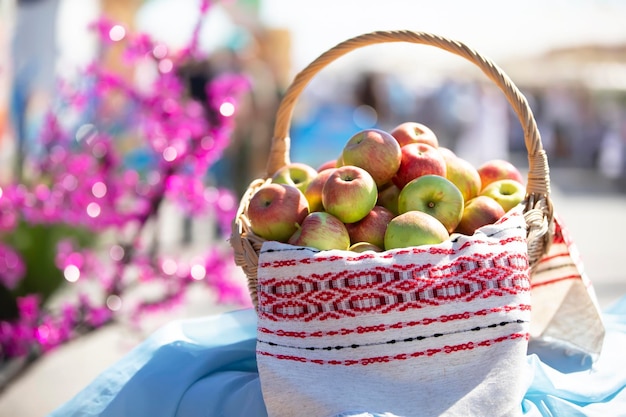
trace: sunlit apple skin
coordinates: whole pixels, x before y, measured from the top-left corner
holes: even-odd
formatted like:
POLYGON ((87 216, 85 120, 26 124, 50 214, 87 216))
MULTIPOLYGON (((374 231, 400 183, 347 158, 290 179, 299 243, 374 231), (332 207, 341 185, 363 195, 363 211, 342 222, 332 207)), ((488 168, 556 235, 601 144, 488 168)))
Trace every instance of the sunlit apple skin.
POLYGON ((251 198, 247 209, 247 213, 252 232, 263 239, 282 242, 286 242, 309 213, 308 203, 303 193, 294 186, 283 184, 269 183, 259 188, 251 198))
POLYGON ((318 174, 309 184, 304 192, 304 194, 307 199, 309 206, 309 212, 322 211, 324 210, 322 199, 322 193, 323 187, 327 180, 333 172, 335 168, 330 168, 320 171, 318 174))
POLYGON ((473 235, 476 229, 486 225, 495 223, 498 220, 506 213, 500 204, 490 197, 480 195, 466 202, 462 218, 455 231, 457 233, 468 235, 473 235))
POLYGON ((369 251, 378 252, 383 252, 383 249, 375 245, 368 242, 358 242, 356 243, 351 245, 348 250, 353 252, 362 253, 369 251))
POLYGON ((412 180, 421 176, 430 174, 435 175, 446 176, 446 164, 442 155, 436 148, 424 143, 412 143, 401 147, 401 152, 402 156, 400 166, 396 174, 391 181, 400 189, 401 189, 412 180))
POLYGON ((318 172, 316 169, 306 164, 297 162, 292 162, 282 167, 272 175, 272 182, 275 183, 292 185, 298 188, 301 192, 305 191, 311 181, 317 176, 318 172))
POLYGON ((381 187, 390 181, 400 166, 401 154, 400 146, 396 140, 387 132, 377 129, 366 129, 358 132, 349 139, 342 150, 342 165, 353 165, 364 169, 373 177, 378 187, 381 187))
POLYGON ((447 159, 449 157, 458 157, 458 155, 448 147, 439 146, 437 149, 441 153, 444 158, 445 159, 447 159))
POLYGON ((350 240, 348 232, 343 222, 327 212, 315 212, 309 214, 303 221, 301 225, 288 240, 288 243, 297 246, 303 246, 315 248, 321 250, 329 250, 333 249, 346 250, 350 247, 350 240))
POLYGON ((398 198, 400 190, 395 184, 391 184, 379 191, 378 196, 377 205, 384 207, 396 215, 399 214, 398 209, 398 198))
POLYGON ((461 220, 464 208, 464 200, 461 191, 449 180, 443 177, 435 175, 424 175, 408 183, 401 191, 398 198, 398 207, 399 213, 403 213, 416 210, 429 214, 441 222, 449 233, 453 232, 461 220))
POLYGON ((349 165, 345 165, 334 170, 326 181, 322 191, 322 201, 325 211, 335 216, 344 223, 353 223, 362 219, 372 210, 376 203, 378 194, 377 188, 374 179, 368 172, 361 168, 349 165))
POLYGON ((500 159, 493 159, 484 163, 477 168, 481 181, 482 190, 492 182, 503 179, 511 179, 524 184, 524 179, 521 173, 514 164, 508 161, 500 159))
POLYGON ((472 198, 478 195, 482 188, 480 176, 475 166, 468 161, 458 156, 451 151, 449 152, 442 150, 448 148, 439 148, 440 154, 441 152, 446 163, 446 178, 456 185, 463 195, 464 200, 468 201, 472 198))
POLYGON ((441 222, 432 216, 426 213, 418 211, 409 211, 395 217, 389 224, 385 236, 385 242, 384 249, 386 250, 441 243, 449 238, 449 234, 441 222))
POLYGON ((337 160, 335 159, 331 159, 333 160, 329 160, 323 163, 319 166, 317 168, 318 173, 330 168, 336 168, 337 166, 337 160))
POLYGON ((384 247, 384 237, 388 223, 395 217, 395 214, 383 207, 377 205, 362 219, 355 223, 350 223, 346 224, 346 227, 350 236, 351 243, 366 242, 373 244, 381 248, 384 247))
POLYGON ((491 197, 501 205, 505 212, 507 212, 522 202, 526 196, 526 191, 524 186, 516 180, 508 179, 494 181, 481 191, 480 195, 491 197))
POLYGON ((414 122, 404 122, 391 129, 390 134, 396 139, 400 146, 404 146, 411 143, 425 143, 436 148, 439 146, 437 137, 431 129, 422 123, 414 122))

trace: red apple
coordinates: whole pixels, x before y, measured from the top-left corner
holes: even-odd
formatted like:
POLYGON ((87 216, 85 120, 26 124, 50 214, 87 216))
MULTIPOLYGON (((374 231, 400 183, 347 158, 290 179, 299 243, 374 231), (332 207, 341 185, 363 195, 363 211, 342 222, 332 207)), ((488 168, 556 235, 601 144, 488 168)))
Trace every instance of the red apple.
POLYGON ((297 162, 292 162, 282 167, 272 175, 272 183, 286 184, 296 186, 301 192, 305 191, 308 185, 317 175, 318 171, 306 164, 297 162))
POLYGON ((322 201, 325 211, 333 215, 345 223, 354 223, 364 218, 372 209, 376 204, 378 193, 374 179, 368 172, 361 168, 349 165, 345 165, 334 170, 326 181, 322 191, 322 201))
POLYGON ((395 217, 394 213, 383 207, 377 205, 362 219, 357 222, 345 224, 350 236, 351 243, 366 242, 373 244, 381 248, 384 247, 384 236, 388 223, 395 217))
POLYGON ((456 233, 467 235, 473 235, 476 229, 486 225, 495 223, 498 220, 506 213, 500 204, 490 197, 480 195, 466 202, 461 221, 455 230, 456 233))
POLYGON ((447 159, 449 157, 458 157, 458 155, 453 151, 449 148, 440 146, 436 149, 444 156, 444 159, 447 159))
POLYGON ((483 189, 492 182, 502 179, 511 179, 524 184, 524 179, 518 168, 508 161, 499 159, 494 159, 486 162, 479 166, 477 169, 481 179, 482 190, 483 189))
POLYGON ((304 192, 304 194, 307 199, 309 206, 309 212, 324 211, 322 200, 322 193, 323 187, 327 180, 335 169, 336 168, 329 168, 321 171, 318 174, 309 184, 304 192))
POLYGON ((378 197, 377 204, 384 207, 396 215, 399 214, 398 209, 398 198, 400 190, 395 184, 391 183, 384 188, 378 192, 378 197))
POLYGON ((501 179, 493 182, 489 184, 481 191, 480 195, 484 195, 492 198, 498 202, 506 212, 521 203, 526 198, 526 191, 524 186, 516 180, 508 179, 501 179))
POLYGON ((457 186, 463 195, 465 201, 469 201, 473 197, 477 196, 481 189, 481 179, 477 169, 468 161, 450 152, 442 151, 444 148, 439 148, 439 150, 442 154, 446 163, 446 178, 448 179, 457 186))
POLYGON ((248 206, 247 213, 251 229, 256 235, 267 240, 273 240, 285 243, 297 229, 297 225, 302 222, 309 212, 308 203, 303 193, 294 186, 283 184, 269 183, 259 188, 251 198, 248 206))
POLYGON ((424 175, 408 183, 401 191, 398 198, 398 207, 399 213, 403 213, 416 210, 429 214, 441 222, 449 233, 452 233, 460 222, 464 208, 464 200, 461 191, 449 180, 443 177, 436 175, 424 175))
POLYGON ((317 169, 318 173, 330 168, 336 168, 337 166, 337 159, 331 159, 333 160, 329 160, 321 164, 317 169))
POLYGON ((396 174, 393 178, 393 183, 400 189, 414 179, 424 175, 432 174, 446 177, 446 163, 441 153, 435 148, 430 145, 423 143, 412 143, 401 147, 402 158, 400 166, 396 174))
POLYGON ((309 214, 303 221, 301 225, 289 239, 287 243, 297 246, 301 246, 312 247, 321 250, 329 250, 333 249, 348 250, 350 244, 350 240, 348 232, 344 224, 338 219, 332 215, 326 212, 315 212, 309 214))
POLYGON ((449 234, 443 224, 431 215, 420 211, 409 211, 395 217, 389 224, 385 236, 385 250, 430 244, 437 244, 442 242, 449 238, 449 234))
POLYGON ((382 248, 368 242, 358 242, 356 243, 351 245, 348 250, 353 252, 362 253, 367 251, 382 252, 383 252, 382 248))
POLYGON ((397 140, 401 147, 411 143, 425 143, 436 148, 439 146, 438 140, 434 132, 430 128, 423 124, 416 122, 404 122, 393 128, 390 132, 393 137, 397 140))
POLYGON ((393 136, 383 130, 375 129, 365 129, 357 133, 350 138, 345 145, 342 152, 342 165, 353 165, 364 169, 373 177, 378 188, 390 181, 400 166, 401 154, 400 146, 393 136))

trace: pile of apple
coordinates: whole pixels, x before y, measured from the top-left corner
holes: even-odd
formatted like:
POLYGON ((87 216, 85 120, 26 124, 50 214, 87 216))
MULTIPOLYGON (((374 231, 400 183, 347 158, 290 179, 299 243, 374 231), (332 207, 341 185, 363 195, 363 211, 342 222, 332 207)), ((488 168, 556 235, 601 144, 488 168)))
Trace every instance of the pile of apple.
POLYGON ((439 145, 437 137, 429 127, 417 122, 405 122, 391 130, 365 129, 350 137, 338 158, 328 161, 317 169, 303 163, 293 162, 282 167, 250 199, 247 214, 252 232, 265 239, 325 250, 336 249, 362 252, 367 250, 382 251, 398 248, 441 243, 455 234, 472 235, 477 228, 495 222, 525 198, 524 180, 519 170, 510 162, 503 160, 490 160, 477 168, 448 149, 439 145))

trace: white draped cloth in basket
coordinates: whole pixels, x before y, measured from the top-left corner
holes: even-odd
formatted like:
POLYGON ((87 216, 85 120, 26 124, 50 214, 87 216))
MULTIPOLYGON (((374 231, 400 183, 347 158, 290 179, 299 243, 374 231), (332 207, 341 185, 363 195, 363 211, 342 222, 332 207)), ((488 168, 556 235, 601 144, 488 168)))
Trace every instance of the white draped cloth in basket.
POLYGON ((321 251, 273 242, 264 243, 259 256, 258 281, 258 299, 257 360, 263 396, 269 416, 332 416, 348 410, 378 411, 407 416, 521 416, 520 403, 528 385, 526 354, 530 327, 530 285, 525 222, 519 207, 493 225, 485 226, 472 236, 458 236, 441 244, 382 252, 353 253, 342 251, 321 251))

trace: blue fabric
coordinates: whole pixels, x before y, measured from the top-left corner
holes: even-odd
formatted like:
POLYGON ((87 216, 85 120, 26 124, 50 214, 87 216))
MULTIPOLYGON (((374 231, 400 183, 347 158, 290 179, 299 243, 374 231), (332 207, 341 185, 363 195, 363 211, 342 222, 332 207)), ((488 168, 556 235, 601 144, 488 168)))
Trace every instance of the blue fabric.
MULTIPOLYGON (((156 332, 117 363, 103 373, 74 398, 52 413, 49 417, 82 416, 122 417, 165 416, 179 417, 206 416, 257 416, 262 417, 267 415, 261 392, 255 357, 256 337, 256 316, 253 310, 247 309, 205 318, 173 322, 156 332)), ((533 375, 521 406, 525 417, 557 417, 565 416, 606 417, 626 415, 626 296, 603 313, 606 329, 606 339, 601 357, 591 368, 572 372, 558 371, 569 367, 551 367, 534 354, 528 355, 528 363, 533 375)), ((383 410, 347 410, 338 417, 394 417, 383 410)))

